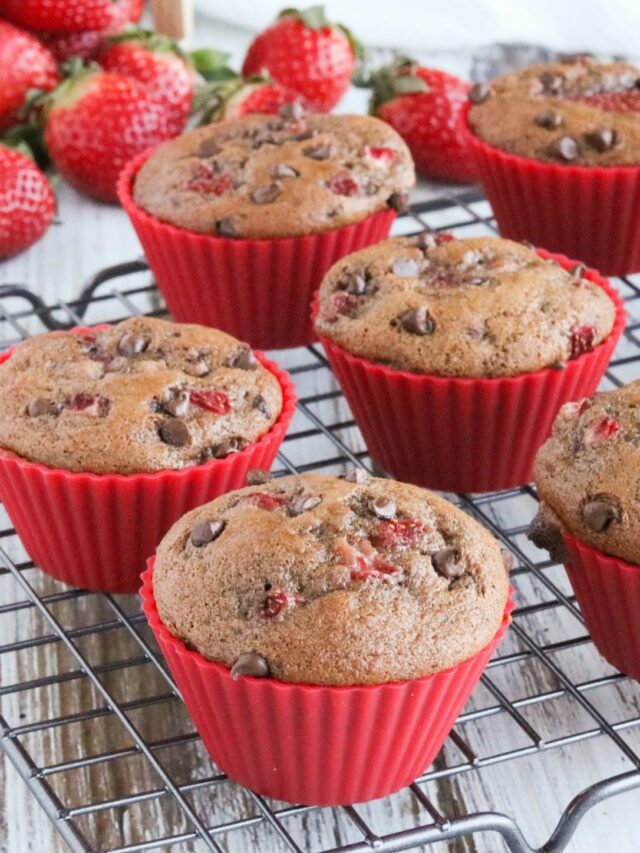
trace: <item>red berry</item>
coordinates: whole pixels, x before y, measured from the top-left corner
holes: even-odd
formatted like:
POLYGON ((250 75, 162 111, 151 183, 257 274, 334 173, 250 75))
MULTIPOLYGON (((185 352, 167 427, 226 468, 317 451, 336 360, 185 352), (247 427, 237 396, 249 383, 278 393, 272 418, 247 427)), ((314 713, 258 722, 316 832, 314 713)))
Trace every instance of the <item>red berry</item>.
POLYGON ((584 446, 589 447, 598 444, 613 436, 618 433, 621 428, 619 421, 612 417, 605 415, 594 422, 587 427, 584 434, 584 446))
POLYGON ((218 390, 201 391, 197 390, 190 393, 190 401, 197 406, 218 415, 227 414, 231 409, 231 404, 227 394, 218 390))
POLYGON ((58 62, 63 62, 73 57, 79 57, 85 59, 95 58, 110 36, 119 34, 128 23, 135 22, 140 18, 142 12, 143 0, 121 0, 117 3, 112 3, 109 9, 110 21, 105 27, 98 29, 89 29, 76 32, 62 33, 36 32, 37 36, 49 49, 58 62))
POLYGON ((325 181, 325 186, 332 192, 338 195, 345 196, 353 196, 358 194, 359 190, 359 185, 350 173, 345 171, 335 175, 325 181))
MULTIPOLYGON (((131 9, 131 0, 2 0, 2 16, 27 29, 52 33, 68 33, 89 30, 103 29, 109 26, 119 7, 124 6, 131 9)), ((139 0, 135 1, 136 8, 140 5, 139 0)))
POLYGON ((584 325, 580 326, 574 326, 571 331, 570 346, 570 359, 572 360, 577 358, 581 355, 592 351, 595 337, 595 328, 589 325, 584 325))
POLYGON ((181 127, 167 108, 151 95, 142 83, 120 75, 85 70, 76 77, 65 81, 53 95, 53 104, 49 110, 45 136, 46 144, 52 159, 62 175, 80 190, 91 196, 107 201, 117 201, 116 185, 119 175, 126 163, 138 154, 159 143, 179 134, 181 127))
POLYGON ((55 212, 55 197, 45 176, 30 158, 19 151, 0 145, 0 259, 13 255, 29 247, 42 236, 52 222, 55 212))
POLYGON ((403 547, 417 547, 421 541, 425 531, 424 524, 418 519, 390 519, 392 520, 379 522, 371 537, 372 544, 377 548, 388 549, 403 547))
POLYGON ((156 34, 148 35, 144 32, 125 34, 105 49, 99 57, 100 64, 107 71, 136 79, 146 87, 150 93, 172 111, 176 122, 183 129, 188 117, 191 104, 194 75, 188 63, 178 54, 176 44, 167 38, 156 34))
POLYGON ((223 194, 233 187, 233 180, 228 174, 215 172, 209 164, 204 162, 199 165, 195 176, 187 185, 188 189, 198 192, 209 193, 219 196, 223 194))
POLYGON ((244 500, 262 509, 269 510, 273 510, 286 505, 289 501, 288 497, 283 495, 276 495, 263 492, 255 492, 244 496, 244 500))
POLYGON ((382 167, 387 167, 393 162, 397 155, 397 152, 392 148, 366 145, 363 153, 366 160, 375 165, 382 167))
POLYGON ((273 25, 256 37, 250 46, 241 71, 245 77, 267 71, 273 80, 298 92, 305 97, 313 109, 321 112, 331 110, 348 88, 355 66, 355 51, 349 36, 338 26, 331 24, 325 17, 322 7, 314 7, 303 11, 289 10, 284 11, 273 25))
POLYGON ((466 182, 474 179, 473 159, 467 147, 464 111, 470 84, 442 71, 418 66, 410 62, 400 61, 379 71, 373 79, 374 92, 371 105, 372 112, 395 128, 409 146, 418 171, 431 177, 445 180, 466 182))
POLYGON ((351 579, 355 581, 365 581, 369 579, 387 581, 388 576, 393 575, 399 572, 399 568, 385 561, 377 555, 369 556, 360 555, 356 559, 356 567, 351 570, 351 579))
POLYGON ((304 599, 294 595, 283 592, 277 592, 273 593, 269 593, 266 597, 261 614, 262 618, 275 618, 288 608, 299 606, 304 603, 304 599))
POLYGON ((634 89, 633 90, 614 92, 605 92, 587 96, 578 99, 594 107, 610 112, 640 112, 640 90, 634 89))
POLYGON ((586 397, 581 400, 567 403, 562 406, 560 411, 563 416, 567 418, 573 418, 578 417, 591 408, 592 403, 591 398, 586 397))
POLYGON ((219 105, 210 114, 211 118, 218 120, 234 120, 246 115, 255 113, 273 115, 278 114, 281 108, 287 105, 297 103, 304 107, 309 106, 304 98, 292 89, 275 82, 248 82, 239 77, 235 82, 225 81, 217 85, 211 86, 212 94, 219 105))
POLYGON ((358 301, 357 297, 343 292, 340 292, 333 295, 330 301, 323 310, 323 316, 326 322, 336 322, 340 316, 354 316, 358 308, 358 301))
POLYGON ((31 35, 22 31, 8 23, 0 20, 0 132, 17 122, 28 92, 33 89, 49 91, 57 85, 59 77, 55 60, 51 53, 31 35))
POLYGON ((108 413, 110 406, 110 402, 108 398, 84 393, 79 393, 72 396, 66 401, 66 405, 69 409, 81 412, 92 417, 105 417, 108 413))

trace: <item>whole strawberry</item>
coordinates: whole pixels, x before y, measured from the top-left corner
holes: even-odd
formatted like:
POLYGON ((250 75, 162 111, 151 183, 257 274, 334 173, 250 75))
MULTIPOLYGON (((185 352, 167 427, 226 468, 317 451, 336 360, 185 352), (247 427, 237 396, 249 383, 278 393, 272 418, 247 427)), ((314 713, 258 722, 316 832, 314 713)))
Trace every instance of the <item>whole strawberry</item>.
POLYGON ((288 110, 294 120, 305 112, 306 102, 298 93, 268 79, 262 78, 253 78, 246 80, 239 76, 233 79, 210 83, 200 87, 194 101, 195 109, 203 114, 199 123, 204 124, 212 121, 227 120, 235 120, 245 115, 257 113, 275 115, 288 110))
POLYGON ((58 62, 64 62, 73 57, 79 57, 83 59, 95 58, 110 37, 121 33, 127 24, 137 22, 142 13, 143 5, 143 0, 122 0, 118 3, 112 3, 109 10, 110 18, 108 26, 98 29, 91 29, 68 33, 58 33, 36 32, 37 37, 47 46, 58 62))
POLYGON ((45 176, 29 156, 0 144, 0 259, 4 259, 28 248, 42 236, 50 225, 55 213, 55 197, 45 176))
POLYGON ((372 78, 373 93, 370 108, 371 113, 389 123, 403 138, 409 147, 418 171, 429 177, 449 181, 468 182, 474 179, 473 163, 465 141, 464 112, 469 84, 459 78, 439 70, 421 67, 408 60, 402 59, 376 73, 372 78))
POLYGON ((151 94, 159 100, 172 112, 177 126, 182 130, 186 123, 190 110, 194 80, 193 71, 174 41, 160 34, 139 30, 135 30, 114 38, 99 57, 100 64, 107 71, 120 74, 137 80, 144 85, 151 94))
POLYGON ((65 33, 103 29, 109 26, 118 7, 123 5, 130 6, 130 0, 2 0, 1 12, 3 17, 29 30, 56 33, 65 33))
POLYGON ((124 76, 91 69, 83 69, 76 75, 63 82, 53 94, 47 115, 45 142, 53 162, 64 177, 81 191, 96 198, 107 201, 117 201, 116 186, 119 173, 128 161, 146 149, 179 134, 181 128, 172 113, 162 103, 152 96, 142 83, 124 76))
POLYGON ((32 36, 8 23, 0 20, 0 132, 17 122, 26 97, 30 90, 37 89, 48 91, 56 86, 59 78, 56 63, 49 51, 32 36))
POLYGON ((347 90, 355 67, 357 46, 349 32, 343 26, 330 23, 326 18, 322 6, 315 6, 305 10, 285 9, 275 23, 257 37, 250 46, 241 71, 246 78, 266 71, 274 81, 303 95, 312 109, 322 112, 331 110, 347 90))

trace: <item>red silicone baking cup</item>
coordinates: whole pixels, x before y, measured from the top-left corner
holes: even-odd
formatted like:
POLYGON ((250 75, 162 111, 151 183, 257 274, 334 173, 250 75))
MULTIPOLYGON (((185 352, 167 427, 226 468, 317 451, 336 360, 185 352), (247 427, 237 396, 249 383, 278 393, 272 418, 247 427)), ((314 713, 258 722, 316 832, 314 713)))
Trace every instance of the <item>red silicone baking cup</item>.
POLYGON ((352 252, 373 244, 387 237, 397 213, 389 208, 376 212, 359 222, 319 234, 271 240, 233 239, 200 234, 177 228, 150 216, 135 204, 132 195, 133 182, 136 174, 151 152, 147 152, 131 162, 123 171, 118 186, 119 197, 137 233, 152 271, 173 317, 180 322, 195 322, 219 328, 260 349, 275 349, 306 345, 317 339, 308 313, 313 296, 326 272, 336 261, 352 252))
POLYGON ((609 663, 628 676, 640 681, 640 567, 604 553, 582 542, 569 533, 564 531, 563 536, 568 556, 565 567, 590 634, 598 650, 609 663))
POLYGON ((491 642, 474 656, 445 671, 413 680, 366 686, 340 687, 301 684, 246 677, 233 680, 227 667, 208 660, 171 635, 159 617, 153 593, 153 557, 142 577, 142 607, 203 742, 217 766, 234 780, 259 793, 281 800, 309 805, 344 805, 383 797, 411 783, 432 763, 507 629, 514 606, 510 596, 501 627, 491 642))
MULTIPOLYGON (((354 355, 323 335, 319 337, 372 457, 382 468, 400 480, 443 491, 473 492, 496 491, 530 482, 536 450, 548 436, 558 410, 565 402, 589 396, 596 390, 624 328, 626 314, 622 301, 607 280, 591 269, 583 274, 604 289, 616 305, 616 318, 610 337, 592 351, 568 362, 562 370, 546 369, 516 376, 486 379, 435 376, 394 369, 354 355)), ((543 258, 552 258, 568 269, 576 263, 563 256, 537 250, 543 258)), ((313 314, 317 313, 319 301, 316 297, 313 314)))
MULTIPOLYGON (((279 381, 283 396, 282 412, 272 428, 257 441, 236 454, 185 469, 135 474, 98 474, 68 471, 29 461, 8 451, 0 450, 0 497, 15 528, 33 562, 48 574, 63 582, 88 589, 118 593, 132 593, 138 590, 145 561, 174 522, 189 510, 229 491, 245 485, 247 472, 253 468, 270 469, 294 413, 296 398, 293 385, 286 372, 257 352, 256 357, 279 381)), ((12 355, 9 351, 0 355, 0 363, 12 355)), ((72 331, 87 332, 91 329, 79 328, 72 331)))
POLYGON ((467 138, 475 161, 478 178, 492 207, 501 236, 517 240, 527 240, 536 245, 574 257, 608 275, 626 275, 640 270, 640 167, 592 167, 549 163, 510 154, 484 142, 468 128, 467 138))

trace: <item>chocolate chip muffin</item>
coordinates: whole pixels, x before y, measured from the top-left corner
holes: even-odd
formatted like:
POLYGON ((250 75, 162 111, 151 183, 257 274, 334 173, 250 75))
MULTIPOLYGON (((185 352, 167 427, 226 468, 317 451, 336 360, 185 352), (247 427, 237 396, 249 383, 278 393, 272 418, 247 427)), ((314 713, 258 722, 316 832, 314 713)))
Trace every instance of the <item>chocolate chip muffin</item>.
POLYGON ((551 436, 538 452, 534 469, 534 476, 541 502, 540 510, 530 529, 530 538, 560 561, 564 558, 561 531, 566 529, 583 542, 603 552, 640 565, 640 528, 637 522, 640 512, 640 491, 637 473, 640 468, 640 379, 620 388, 596 394, 579 402, 565 404, 559 411, 551 436))
POLYGON ((112 327, 80 333, 51 333, 23 341, 0 367, 0 446, 29 460, 72 471, 126 474, 184 468, 237 452, 267 432, 279 416, 283 398, 278 380, 258 362, 249 347, 214 329, 141 317, 124 321, 112 327))
POLYGON ((585 268, 578 265, 568 271, 555 261, 541 258, 532 247, 491 236, 458 241, 450 235, 424 233, 415 237, 392 238, 353 254, 334 265, 321 284, 316 329, 352 354, 401 369, 432 375, 470 377, 493 377, 510 376, 562 365, 597 346, 609 336, 615 321, 616 306, 602 288, 584 277, 585 268))
POLYGON ((222 497, 185 515, 168 533, 158 548, 153 584, 160 617, 169 631, 206 657, 232 668, 232 674, 268 675, 283 681, 335 685, 368 684, 416 678, 454 666, 489 644, 502 622, 509 585, 500 546, 478 523, 446 501, 415 486, 369 477, 360 469, 342 478, 314 475, 294 476, 268 481, 265 476, 253 476, 253 485, 222 497))
POLYGON ((531 66, 508 74, 488 84, 476 84, 469 93, 471 105, 468 115, 468 123, 475 134, 489 144, 510 153, 536 160, 592 166, 634 166, 640 164, 640 69, 627 63, 620 62, 603 64, 581 57, 566 61, 531 66))
POLYGON ((279 116, 253 115, 200 128, 161 145, 142 167, 135 179, 134 200, 139 207, 158 219, 193 232, 237 238, 270 239, 320 233, 354 223, 387 206, 403 209, 415 178, 410 152, 400 136, 386 123, 368 116, 321 115, 297 116, 286 112, 279 116))

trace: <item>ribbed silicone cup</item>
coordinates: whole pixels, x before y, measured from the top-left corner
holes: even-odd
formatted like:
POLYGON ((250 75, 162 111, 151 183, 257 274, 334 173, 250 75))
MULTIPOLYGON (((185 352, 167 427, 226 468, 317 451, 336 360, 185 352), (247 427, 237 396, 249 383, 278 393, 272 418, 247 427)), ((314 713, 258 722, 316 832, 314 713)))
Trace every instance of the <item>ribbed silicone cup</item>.
MULTIPOLYGON (((280 416, 268 433, 238 453, 189 468, 137 474, 98 474, 68 471, 29 461, 8 451, 0 450, 0 497, 17 532, 33 562, 48 574, 63 582, 88 589, 118 593, 137 592, 147 558, 173 523, 189 510, 222 494, 245 485, 247 472, 253 468, 270 469, 295 410, 296 398, 293 385, 286 372, 257 352, 256 357, 279 381, 283 396, 283 406, 280 416)), ((0 355, 0 364, 10 356, 10 352, 0 355)), ((92 330, 80 327, 78 333, 92 330)))
POLYGON ((640 682, 640 566, 628 563, 616 557, 610 556, 582 542, 568 532, 564 532, 563 537, 568 557, 565 567, 593 642, 603 657, 616 668, 640 682))
POLYGON ((468 128, 468 143, 476 164, 477 176, 492 207, 501 236, 517 240, 527 240, 536 245, 577 258, 608 275, 626 275, 640 270, 640 167, 602 167, 567 165, 545 162, 513 155, 490 145, 479 138, 468 128))
POLYGON ((153 593, 153 557, 142 577, 142 607, 205 746, 216 765, 235 781, 259 793, 281 800, 309 805, 344 805, 385 796, 409 784, 431 764, 507 629, 514 605, 509 597, 501 627, 491 642, 474 656, 445 671, 414 680, 366 686, 340 687, 287 683, 268 678, 243 677, 234 681, 227 667, 208 660, 171 635, 159 617, 153 593))
POLYGON ((137 233, 152 271, 174 318, 182 322, 195 322, 219 328, 260 349, 275 349, 306 345, 317 339, 309 315, 312 298, 327 270, 345 255, 386 238, 397 213, 389 208, 376 212, 359 222, 319 234, 271 240, 235 239, 199 234, 175 227, 151 216, 137 206, 132 197, 133 182, 138 171, 151 152, 147 152, 129 163, 121 175, 118 187, 119 198, 137 233))
MULTIPOLYGON (((562 370, 546 369, 516 376, 486 379, 434 376, 396 370, 354 355, 324 336, 319 337, 372 457, 382 468, 398 479, 438 490, 475 492, 494 491, 521 485, 530 481, 536 451, 549 434, 556 414, 562 403, 592 395, 605 371, 624 328, 626 314, 622 301, 606 280, 592 269, 583 274, 604 289, 616 305, 616 319, 610 337, 592 351, 568 362, 562 370)), ((542 257, 552 258, 568 269, 576 263, 563 256, 537 250, 542 257)), ((313 314, 317 314, 319 299, 315 298, 313 314)))

